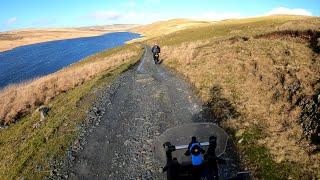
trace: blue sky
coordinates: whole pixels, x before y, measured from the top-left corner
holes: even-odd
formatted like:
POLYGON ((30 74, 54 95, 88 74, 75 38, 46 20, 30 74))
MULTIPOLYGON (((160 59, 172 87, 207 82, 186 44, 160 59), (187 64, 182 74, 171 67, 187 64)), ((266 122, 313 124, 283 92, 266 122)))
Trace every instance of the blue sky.
POLYGON ((15 29, 26 28, 57 27, 73 27, 93 25, 118 24, 130 23, 139 24, 143 24, 150 23, 155 21, 176 18, 187 18, 213 20, 219 20, 229 18, 239 18, 272 14, 295 14, 320 16, 320 0, 182 0, 121 0, 34 0, 1 0, 0 13, 0 31, 6 31, 15 29))

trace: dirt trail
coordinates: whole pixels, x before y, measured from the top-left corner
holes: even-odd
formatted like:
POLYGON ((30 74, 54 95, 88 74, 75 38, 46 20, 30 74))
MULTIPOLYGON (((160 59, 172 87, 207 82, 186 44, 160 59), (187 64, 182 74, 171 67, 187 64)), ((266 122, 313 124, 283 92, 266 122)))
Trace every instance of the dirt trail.
POLYGON ((190 85, 178 77, 166 70, 160 65, 155 65, 152 60, 152 56, 150 51, 150 47, 146 47, 145 54, 139 66, 125 73, 112 84, 106 91, 107 96, 102 101, 103 107, 102 112, 104 112, 99 125, 86 137, 86 143, 83 147, 83 149, 74 155, 75 159, 72 164, 67 177, 73 179, 164 179, 165 174, 161 172, 162 165, 154 160, 151 150, 152 143, 154 139, 167 129, 175 126, 196 121, 203 121, 201 101, 195 96, 190 85))

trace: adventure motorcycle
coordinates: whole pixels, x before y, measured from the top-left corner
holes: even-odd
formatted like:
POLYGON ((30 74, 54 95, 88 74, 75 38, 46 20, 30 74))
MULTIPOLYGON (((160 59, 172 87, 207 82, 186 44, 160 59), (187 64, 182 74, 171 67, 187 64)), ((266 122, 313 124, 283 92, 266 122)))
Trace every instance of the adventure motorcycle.
MULTIPOLYGON (((228 135, 223 129, 216 125, 211 123, 193 123, 182 126, 171 128, 158 137, 153 146, 154 155, 156 159, 165 164, 163 171, 167 173, 167 180, 186 179, 194 180, 201 179, 205 179, 209 180, 214 179, 219 179, 219 164, 223 163, 226 161, 220 158, 219 158, 225 151, 227 145, 228 135)), ((237 173, 237 176, 229 179, 249 179, 249 174, 246 172, 237 173)))
POLYGON ((155 53, 157 54, 154 54, 154 60, 155 64, 158 64, 159 62, 159 53, 155 53))

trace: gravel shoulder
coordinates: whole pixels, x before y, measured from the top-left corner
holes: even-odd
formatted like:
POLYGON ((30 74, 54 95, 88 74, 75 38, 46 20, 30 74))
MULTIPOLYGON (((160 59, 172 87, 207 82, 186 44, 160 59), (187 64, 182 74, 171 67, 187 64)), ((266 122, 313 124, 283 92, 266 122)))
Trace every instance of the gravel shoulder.
POLYGON ((105 89, 95 111, 98 116, 93 129, 90 129, 81 142, 77 152, 71 152, 68 173, 65 177, 71 179, 165 179, 165 174, 161 172, 163 165, 156 161, 153 157, 151 147, 154 140, 167 129, 176 126, 197 121, 203 121, 206 117, 203 116, 202 103, 194 94, 190 85, 161 66, 153 63, 150 47, 146 47, 143 58, 138 66, 126 72, 105 89))

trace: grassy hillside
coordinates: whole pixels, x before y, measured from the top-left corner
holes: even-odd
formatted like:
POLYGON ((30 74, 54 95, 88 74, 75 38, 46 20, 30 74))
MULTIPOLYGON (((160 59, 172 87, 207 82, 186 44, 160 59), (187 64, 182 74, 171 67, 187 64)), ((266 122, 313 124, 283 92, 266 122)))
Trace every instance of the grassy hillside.
POLYGON ((4 129, 0 129, 0 179, 41 179, 45 176, 49 175, 51 171, 50 163, 54 160, 65 157, 67 150, 78 135, 80 126, 86 123, 85 118, 87 113, 96 99, 100 89, 104 87, 122 72, 126 70, 138 61, 142 55, 143 49, 139 46, 133 44, 96 54, 58 72, 26 84, 16 85, 1 92, 1 99, 5 99, 8 101, 1 101, 1 111, 5 111, 14 113, 23 110, 23 116, 16 122, 4 129), (40 114, 36 109, 40 104, 44 104, 51 109, 45 119, 40 122, 40 114))
POLYGON ((222 127, 228 130, 240 150, 243 165, 251 170, 256 178, 271 179, 285 179, 289 178, 298 179, 304 179, 320 177, 319 133, 320 105, 320 57, 319 53, 320 39, 320 18, 299 16, 271 16, 255 18, 223 21, 201 27, 191 28, 148 40, 148 43, 158 42, 162 47, 162 55, 165 65, 186 77, 196 88, 208 107, 212 108, 212 114, 222 127))
POLYGON ((151 24, 136 27, 131 30, 134 32, 136 32, 145 36, 144 38, 141 38, 137 40, 133 40, 133 42, 148 39, 166 34, 171 34, 171 33, 195 27, 200 27, 207 26, 215 22, 202 21, 198 21, 185 19, 174 19, 172 20, 156 22, 151 24))

